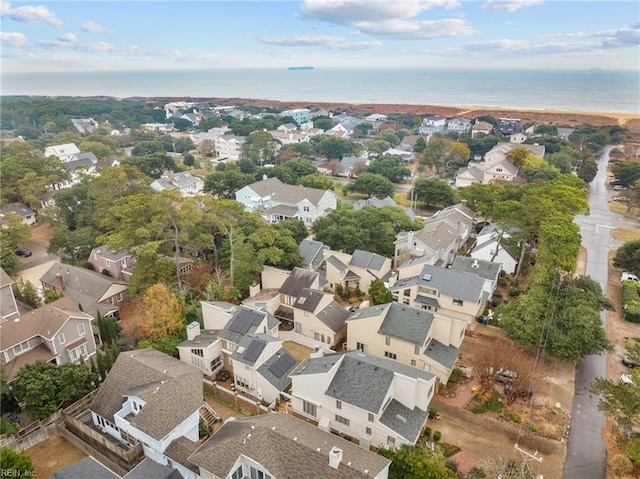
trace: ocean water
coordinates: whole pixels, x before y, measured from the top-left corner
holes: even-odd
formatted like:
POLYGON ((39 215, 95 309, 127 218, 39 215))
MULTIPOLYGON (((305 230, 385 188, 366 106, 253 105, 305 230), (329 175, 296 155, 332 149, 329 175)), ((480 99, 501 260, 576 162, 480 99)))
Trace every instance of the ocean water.
POLYGON ((514 108, 518 109, 584 111, 640 114, 640 71, 580 70, 582 71, 528 70, 402 69, 367 69, 317 68, 310 71, 292 71, 285 69, 259 69, 44 73, 14 74, 2 72, 0 95, 12 95, 145 97, 195 97, 244 98, 292 101, 355 103, 377 103, 514 108))

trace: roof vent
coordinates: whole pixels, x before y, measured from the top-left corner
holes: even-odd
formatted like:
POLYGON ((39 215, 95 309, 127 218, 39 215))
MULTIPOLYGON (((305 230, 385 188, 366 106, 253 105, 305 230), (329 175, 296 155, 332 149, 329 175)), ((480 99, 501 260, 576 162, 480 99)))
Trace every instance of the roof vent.
POLYGON ((329 454, 329 466, 335 469, 338 469, 339 465, 342 460, 343 452, 342 450, 334 446, 330 451, 329 454))
POLYGON ((475 258, 472 264, 473 269, 474 268, 478 268, 479 266, 478 260, 476 259, 475 258))
POLYGON ((14 319, 15 324, 16 323, 19 323, 20 322, 20 318, 18 317, 14 319))
POLYGON ((299 439, 296 437, 294 437, 293 440, 296 441, 299 439))

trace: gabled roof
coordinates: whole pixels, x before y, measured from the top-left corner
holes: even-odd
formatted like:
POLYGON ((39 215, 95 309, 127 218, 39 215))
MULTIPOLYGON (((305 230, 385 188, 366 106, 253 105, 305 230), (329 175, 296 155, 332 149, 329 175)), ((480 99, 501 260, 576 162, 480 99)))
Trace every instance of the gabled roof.
POLYGON ((295 267, 287 279, 285 280, 280 289, 280 293, 297 298, 301 293, 304 288, 311 288, 316 280, 318 279, 318 273, 314 271, 306 270, 302 268, 295 267))
POLYGON ((451 265, 451 269, 461 271, 477 274, 481 278, 496 282, 501 270, 501 264, 485 260, 457 255, 454 259, 451 265))
POLYGON ((326 294, 322 291, 308 288, 304 288, 299 295, 294 303, 293 307, 299 309, 309 312, 314 312, 326 294))
POLYGON ((341 330, 344 325, 346 320, 349 315, 348 311, 335 301, 331 301, 328 305, 315 315, 318 319, 335 333, 341 330))
POLYGON ((290 185, 282 183, 278 178, 274 177, 251 184, 247 186, 261 197, 271 196, 274 203, 283 203, 293 205, 297 205, 300 201, 307 200, 313 204, 317 205, 328 190, 323 190, 315 188, 311 188, 298 185, 290 185))
POLYGON ((332 255, 327 258, 327 262, 337 269, 342 273, 346 271, 349 267, 340 260, 340 259, 335 256, 332 255))
POLYGON ((0 267, 0 321, 4 318, 6 318, 19 313, 11 285, 13 281, 7 273, 0 267))
POLYGON ((188 172, 179 172, 175 173, 171 172, 172 173, 166 173, 161 176, 172 184, 178 187, 183 187, 197 182, 199 178, 195 177, 188 172))
POLYGON ((443 268, 435 266, 425 265, 419 276, 399 280, 389 290, 396 291, 416 285, 421 285, 436 289, 438 290, 439 294, 462 300, 477 301, 481 296, 484 284, 484 280, 475 274, 462 271, 458 271, 447 268, 443 268))
POLYGON ((432 313, 428 311, 393 302, 386 310, 384 319, 378 331, 378 334, 394 337, 413 344, 419 345, 423 345, 427 337, 433 323, 434 318, 432 313))
POLYGON ((416 442, 427 419, 427 412, 417 408, 410 409, 395 399, 392 399, 380 417, 380 423, 386 426, 399 435, 413 443, 416 442))
POLYGON ((357 249, 352 253, 352 258, 349 265, 352 266, 363 268, 371 272, 375 272, 379 273, 386 262, 386 258, 380 255, 366 251, 357 249))
POLYGON ((35 215, 35 212, 22 203, 17 202, 15 203, 11 203, 0 206, 0 215, 4 215, 6 214, 13 213, 17 215, 17 216, 21 218, 35 215))
POLYGON ((85 479, 89 478, 94 479, 121 479, 120 476, 115 473, 90 456, 89 456, 77 462, 55 472, 50 477, 50 479, 85 479))
POLYGON ((159 441, 191 415, 199 409, 203 402, 202 375, 200 370, 179 360, 153 349, 121 352, 90 407, 97 414, 113 422, 113 417, 122 407, 126 396, 132 395, 138 397, 146 402, 137 415, 127 418, 130 424, 159 441))
POLYGON ((291 382, 289 375, 298 365, 300 363, 294 357, 283 348, 282 348, 267 359, 256 371, 263 377, 273 386, 279 391, 284 390, 291 382))
POLYGON ((116 251, 112 251, 105 245, 103 245, 92 249, 90 257, 92 257, 94 253, 99 256, 107 260, 116 262, 121 260, 130 256, 128 252, 124 250, 116 251))
POLYGON ((231 357, 232 360, 237 361, 250 366, 254 366, 268 343, 280 341, 281 340, 265 334, 247 334, 242 338, 238 344, 238 346, 231 357))
POLYGON ((275 478, 309 478, 364 479, 376 476, 389 467, 390 460, 364 449, 353 443, 284 413, 276 413, 243 418, 226 422, 218 431, 189 458, 190 462, 218 477, 228 477, 239 456, 242 455, 258 463, 275 478), (334 446, 342 450, 342 460, 337 470, 329 466, 329 452, 334 446))
POLYGON ((452 345, 446 345, 432 338, 424 352, 424 355, 434 360, 449 369, 452 369, 459 355, 459 348, 452 345))
POLYGON ((308 239, 304 239, 300 244, 298 249, 299 253, 302 258, 304 265, 312 265, 312 267, 317 267, 322 263, 323 259, 323 251, 328 248, 321 242, 313 240, 308 239))

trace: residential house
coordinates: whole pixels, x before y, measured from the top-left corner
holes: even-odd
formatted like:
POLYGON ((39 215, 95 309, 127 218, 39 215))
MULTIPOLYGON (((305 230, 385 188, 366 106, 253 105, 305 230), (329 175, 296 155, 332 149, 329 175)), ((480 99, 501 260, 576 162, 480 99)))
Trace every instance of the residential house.
POLYGON ((95 119, 91 118, 87 118, 83 119, 70 119, 76 129, 80 134, 92 133, 99 128, 99 124, 95 119))
POLYGON ((231 130, 227 127, 215 127, 210 129, 206 132, 197 132, 191 133, 190 137, 196 146, 200 145, 204 141, 211 141, 215 145, 215 139, 226 134, 231 130))
POLYGON ((340 437, 320 429, 306 422, 284 413, 276 413, 242 418, 228 421, 203 444, 190 454, 176 454, 178 459, 197 468, 200 478, 253 479, 296 479, 319 478, 346 479, 387 479, 391 460, 356 445, 340 437))
POLYGON ((435 390, 436 375, 407 365, 391 359, 375 357, 360 351, 345 352, 306 360, 291 374, 292 384, 289 410, 303 417, 317 422, 320 429, 337 433, 357 440, 361 447, 391 447, 416 444, 427 420, 428 408, 435 390))
POLYGON ((20 220, 23 223, 30 226, 34 225, 36 222, 36 212, 35 212, 22 203, 17 202, 11 203, 0 206, 0 219, 6 215, 11 214, 15 214, 20 220))
POLYGON ((350 135, 350 130, 341 124, 336 124, 335 126, 330 129, 325 131, 324 134, 338 138, 349 139, 350 135))
POLYGON ((147 123, 139 125, 142 130, 150 132, 167 133, 174 131, 175 127, 174 123, 147 123))
POLYGON ((330 290, 334 291, 338 285, 346 289, 358 289, 368 294, 370 285, 374 280, 383 278, 390 272, 392 264, 390 259, 377 254, 357 249, 351 254, 337 252, 330 250, 324 250, 326 277, 330 290))
POLYGON ((306 142, 309 142, 310 136, 305 133, 298 132, 292 131, 284 131, 276 130, 274 131, 270 131, 268 132, 272 137, 283 145, 298 144, 306 142))
POLYGON ((291 271, 285 271, 270 267, 265 267, 262 272, 262 287, 266 289, 278 289, 280 296, 280 304, 275 316, 282 320, 293 322, 294 316, 293 307, 302 292, 305 288, 317 290, 321 289, 321 278, 318 272, 296 267, 291 271))
POLYGON ((351 178, 356 178, 359 172, 364 171, 370 165, 370 161, 367 157, 363 157, 343 156, 340 162, 341 169, 337 172, 337 176, 341 176, 351 178))
POLYGON ((493 125, 489 123, 484 121, 480 121, 476 120, 476 121, 471 128, 472 138, 476 137, 479 134, 483 134, 488 135, 492 133, 493 129, 493 125))
POLYGON ((502 265, 498 262, 459 255, 457 255, 449 267, 453 270, 466 272, 475 274, 479 277, 484 280, 483 290, 491 297, 497 286, 499 277, 502 271, 502 265))
POLYGON ((575 129, 567 127, 557 127, 557 137, 566 140, 568 140, 570 135, 575 131, 575 129))
POLYGON ((308 123, 311 119, 310 114, 310 110, 306 108, 302 108, 300 109, 295 109, 282 111, 279 115, 282 119, 284 117, 289 117, 293 119, 299 126, 304 123, 308 123))
POLYGON ((11 285, 12 285, 13 281, 9 275, 0 267, 0 320, 1 322, 12 320, 19 316, 19 311, 11 285))
POLYGON ((345 321, 349 315, 348 311, 334 300, 334 295, 320 290, 309 288, 303 288, 298 295, 292 306, 294 328, 295 332, 336 350, 346 338, 346 330, 345 321))
POLYGON ((198 126, 200 122, 201 116, 199 113, 194 110, 193 112, 188 112, 183 114, 179 116, 179 119, 187 120, 191 123, 193 127, 197 127, 198 126))
POLYGON ((436 133, 444 133, 446 129, 446 118, 439 115, 428 115, 422 118, 422 122, 418 130, 420 135, 426 135, 430 136, 436 133))
POLYGON ((498 130, 504 135, 510 135, 521 131, 521 120, 516 118, 508 117, 506 118, 499 118, 498 123, 498 130))
POLYGON ((371 114, 367 116, 364 118, 364 122, 370 123, 373 127, 373 131, 377 131, 379 128, 379 126, 387 122, 388 118, 388 116, 386 115, 380 114, 374 113, 376 114, 371 114))
POLYGON ((245 210, 250 212, 260 210, 264 219, 271 223, 277 223, 285 219, 294 218, 302 220, 307 227, 311 226, 316 219, 326 215, 337 207, 337 197, 332 191, 306 187, 298 185, 290 185, 282 183, 278 178, 272 177, 246 186, 237 191, 235 195, 237 201, 245 205, 245 210))
POLYGON ((237 390, 267 403, 273 403, 283 390, 289 386, 290 382, 289 375, 299 363, 294 357, 283 348, 283 341, 268 334, 246 334, 240 341, 236 349, 230 358, 233 371, 234 386, 237 390))
POLYGON ((89 456, 77 462, 55 472, 50 477, 50 479, 144 479, 152 478, 155 479, 184 479, 184 476, 177 470, 167 465, 162 465, 146 458, 136 465, 133 469, 123 476, 117 474, 99 462, 91 456, 89 456))
POLYGON ((509 142, 515 144, 520 144, 524 143, 527 139, 528 137, 525 133, 521 132, 515 132, 517 133, 512 133, 509 137, 509 142))
POLYGON ((95 176, 101 165, 99 165, 98 160, 94 153, 90 152, 85 153, 79 153, 72 156, 69 160, 64 163, 65 168, 69 174, 68 178, 61 182, 53 185, 53 189, 59 189, 71 187, 80 182, 84 176, 95 176))
POLYGON ((389 289, 392 294, 393 301, 410 306, 424 309, 464 320, 469 329, 473 329, 475 325, 475 320, 482 312, 491 294, 485 290, 485 279, 474 273, 446 268, 423 264, 419 275, 413 275, 413 270, 400 268, 397 277, 389 278, 389 289))
POLYGON ((198 106, 198 104, 193 102, 188 102, 180 101, 178 102, 172 102, 165 104, 164 108, 165 112, 165 117, 168 118, 175 117, 179 115, 185 111, 192 110, 198 106))
POLYGON ((502 270, 509 274, 513 274, 516 272, 518 263, 518 254, 509 247, 504 244, 504 240, 510 238, 514 230, 504 231, 500 231, 498 225, 494 224, 488 224, 476 235, 476 244, 470 254, 471 258, 481 260, 494 262, 500 264, 502 270))
POLYGON ((153 348, 121 352, 115 362, 90 406, 92 421, 97 428, 124 444, 134 445, 141 442, 146 457, 161 464, 167 464, 166 458, 163 454, 172 441, 181 437, 194 442, 198 440, 198 427, 201 409, 204 405, 201 371, 153 348))
POLYGON ((278 131, 286 133, 294 132, 298 130, 298 126, 295 124, 291 123, 288 123, 280 125, 275 129, 278 131))
POLYGON ((129 282, 132 274, 132 269, 136 262, 129 253, 123 250, 119 251, 112 251, 105 245, 92 249, 88 261, 93 267, 95 271, 104 274, 108 273, 108 276, 117 280, 129 282))
POLYGON ((3 317, 0 321, 2 334, 0 336, 0 365, 9 379, 13 379, 23 366, 39 361, 44 361, 59 364, 73 363, 88 359, 95 354, 97 348, 92 329, 93 316, 83 312, 68 298, 61 298, 25 313, 17 312, 13 309, 15 302, 9 285, 7 290, 3 280, 2 293, 3 303, 2 307, 3 317), (4 305, 5 300, 9 303, 4 305))
POLYGON ((400 156, 403 163, 407 164, 408 163, 412 163, 415 159, 415 154, 411 151, 407 151, 403 149, 390 148, 384 152, 383 151, 383 155, 393 155, 400 156))
POLYGON ((73 142, 68 144, 54 145, 45 148, 44 153, 45 157, 53 156, 57 156, 62 162, 66 162, 71 160, 76 155, 80 153, 79 149, 73 142))
POLYGON ((394 264, 398 266, 412 257, 421 256, 426 256, 430 264, 436 264, 444 266, 448 265, 453 259, 458 250, 466 243, 471 236, 475 220, 475 213, 464 202, 444 208, 436 213, 426 221, 422 230, 416 231, 401 232, 396 237, 395 245, 394 264))
POLYGON ((392 198, 388 196, 382 199, 377 198, 373 196, 366 199, 362 199, 358 200, 353 204, 354 210, 359 210, 367 206, 373 206, 377 208, 381 208, 387 206, 402 208, 407 215, 411 220, 415 219, 415 214, 411 208, 407 207, 402 207, 397 204, 392 198))
POLYGON ((337 114, 339 115, 334 115, 332 119, 336 126, 328 131, 331 131, 338 127, 342 130, 346 132, 346 137, 348 138, 354 135, 355 130, 357 129, 359 125, 363 123, 362 119, 344 114, 337 114))
POLYGON ((467 133, 471 128, 471 120, 461 117, 453 117, 455 118, 450 118, 446 120, 446 131, 453 133, 467 133))
POLYGON ((128 287, 125 282, 87 269, 66 264, 56 263, 51 266, 40 279, 44 291, 50 291, 55 292, 71 299, 74 305, 78 305, 86 312, 95 317, 99 312, 103 317, 112 316, 119 319, 121 306, 128 298, 128 287))
POLYGON ((347 350, 359 350, 376 357, 392 359, 406 365, 435 374, 441 383, 446 384, 454 367, 464 335, 466 324, 464 320, 450 317, 434 312, 397 303, 390 303, 360 309, 353 313, 347 321, 347 350))
POLYGON ((202 191, 203 183, 201 179, 188 172, 178 172, 176 173, 167 171, 158 179, 154 180, 151 184, 151 188, 157 191, 176 189, 184 196, 193 195, 202 191))
POLYGON ((187 327, 187 339, 177 346, 180 360, 196 367, 203 373, 209 376, 215 375, 221 368, 232 368, 231 357, 238 347, 244 336, 248 334, 265 334, 277 338, 279 322, 269 313, 252 309, 242 305, 239 306, 224 302, 201 302, 204 329, 201 329, 198 322, 192 322, 187 327))
POLYGON ((226 158, 234 160, 239 160, 242 154, 242 149, 246 138, 228 134, 216 137, 214 141, 214 146, 216 155, 221 158, 226 158))

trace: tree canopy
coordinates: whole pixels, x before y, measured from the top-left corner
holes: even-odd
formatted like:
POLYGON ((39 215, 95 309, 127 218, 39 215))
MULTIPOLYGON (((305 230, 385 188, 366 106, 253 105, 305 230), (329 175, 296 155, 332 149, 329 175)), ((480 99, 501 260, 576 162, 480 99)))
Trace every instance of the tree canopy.
POLYGON ((614 259, 614 266, 635 274, 640 276, 640 238, 639 240, 631 241, 624 243, 616 252, 614 259))
POLYGON ((366 172, 361 174, 350 183, 344 187, 344 193, 359 193, 364 194, 368 197, 374 196, 378 198, 384 198, 393 194, 394 188, 393 183, 383 176, 378 174, 366 172))
POLYGON ((427 453, 423 450, 405 445, 394 448, 379 448, 377 453, 391 460, 392 462, 389 469, 389 479, 457 479, 458 475, 451 469, 446 466, 442 457, 433 453, 427 453))

